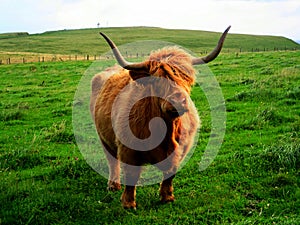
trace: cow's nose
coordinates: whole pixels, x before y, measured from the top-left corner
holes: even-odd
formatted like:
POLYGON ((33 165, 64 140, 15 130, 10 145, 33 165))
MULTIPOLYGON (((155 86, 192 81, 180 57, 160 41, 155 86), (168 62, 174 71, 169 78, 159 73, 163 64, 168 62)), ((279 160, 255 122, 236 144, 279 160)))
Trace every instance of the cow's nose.
POLYGON ((187 104, 187 100, 183 93, 177 92, 173 94, 170 99, 170 103, 174 105, 175 106, 180 106, 184 108, 185 108, 187 104))
POLYGON ((182 106, 185 107, 187 102, 186 98, 184 98, 186 97, 182 98, 181 103, 182 106))

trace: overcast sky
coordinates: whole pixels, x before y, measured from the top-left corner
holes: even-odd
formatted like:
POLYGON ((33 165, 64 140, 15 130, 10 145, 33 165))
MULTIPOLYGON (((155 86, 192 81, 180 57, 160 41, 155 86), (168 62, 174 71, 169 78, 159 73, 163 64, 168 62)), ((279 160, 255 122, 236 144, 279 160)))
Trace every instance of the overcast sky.
POLYGON ((51 30, 90 28, 96 28, 98 23, 103 27, 136 26, 151 26, 167 28, 189 29, 215 31, 222 32, 229 25, 233 25, 230 32, 235 33, 270 35, 284 36, 296 40, 300 40, 300 0, 204 0, 150 0, 146 1, 140 0, 0 0, 0 33, 22 31, 32 33, 40 33, 51 30))

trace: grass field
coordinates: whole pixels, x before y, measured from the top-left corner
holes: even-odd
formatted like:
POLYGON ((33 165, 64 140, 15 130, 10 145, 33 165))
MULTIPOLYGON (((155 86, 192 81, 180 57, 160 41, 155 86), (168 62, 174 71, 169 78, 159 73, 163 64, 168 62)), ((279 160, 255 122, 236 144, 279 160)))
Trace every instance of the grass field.
POLYGON ((122 192, 110 193, 106 191, 107 180, 92 170, 83 158, 76 145, 72 128, 72 108, 74 94, 81 77, 92 62, 62 62, 1 65, 0 70, 1 87, 0 92, 0 203, 0 224, 300 224, 300 51, 290 52, 223 54, 210 65, 220 84, 226 101, 227 115, 227 126, 225 138, 219 153, 209 168, 200 172, 198 165, 210 135, 210 119, 209 105, 200 87, 196 85, 193 89, 192 96, 203 122, 197 147, 193 156, 183 169, 178 173, 174 181, 175 195, 177 199, 174 204, 163 205, 159 203, 158 184, 138 188, 137 195, 138 211, 122 210, 119 200, 122 192))

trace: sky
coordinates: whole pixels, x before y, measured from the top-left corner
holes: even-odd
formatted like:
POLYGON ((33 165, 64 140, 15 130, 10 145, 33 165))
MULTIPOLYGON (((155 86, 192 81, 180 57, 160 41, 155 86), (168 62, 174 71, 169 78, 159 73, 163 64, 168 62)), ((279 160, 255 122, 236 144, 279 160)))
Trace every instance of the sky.
POLYGON ((143 26, 149 26, 176 29, 183 29, 202 30, 223 32, 229 24, 232 26, 230 33, 252 34, 284 36, 294 40, 300 40, 300 0, 204 0, 150 0, 146 1, 140 0, 0 0, 0 33, 17 32, 42 33, 46 31, 69 29, 91 28, 104 27, 143 26))

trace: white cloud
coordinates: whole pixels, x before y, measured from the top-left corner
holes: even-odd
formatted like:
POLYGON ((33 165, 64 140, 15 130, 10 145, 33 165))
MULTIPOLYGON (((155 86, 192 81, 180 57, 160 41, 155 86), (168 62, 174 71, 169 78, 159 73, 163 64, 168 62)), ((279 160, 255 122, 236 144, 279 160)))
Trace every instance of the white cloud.
POLYGON ((158 26, 170 28, 201 29, 205 30, 222 31, 230 24, 233 26, 231 32, 242 33, 280 35, 287 36, 293 38, 300 37, 300 29, 296 29, 300 19, 300 2, 292 0, 284 1, 251 1, 241 0, 221 1, 216 0, 208 1, 188 0, 176 2, 177 1, 170 1, 152 0, 151 3, 138 2, 134 0, 127 0, 120 3, 115 3, 113 7, 106 7, 101 12, 102 19, 109 21, 109 26, 126 26, 137 25, 158 26))

